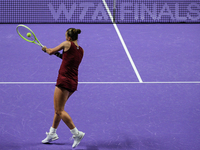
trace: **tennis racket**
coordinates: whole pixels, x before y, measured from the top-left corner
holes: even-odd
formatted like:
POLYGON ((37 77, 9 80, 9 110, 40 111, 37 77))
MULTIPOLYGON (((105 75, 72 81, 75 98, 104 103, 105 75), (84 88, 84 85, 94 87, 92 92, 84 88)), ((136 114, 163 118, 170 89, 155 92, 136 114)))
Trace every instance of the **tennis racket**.
MULTIPOLYGON (((37 38, 33 31, 28 27, 24 25, 20 24, 21 25, 18 25, 16 29, 17 31, 17 32, 21 38, 28 42, 29 42, 33 43, 42 47, 44 47, 37 38)), ((53 55, 55 55, 60 58, 62 59, 62 54, 58 52, 57 52, 53 55)))

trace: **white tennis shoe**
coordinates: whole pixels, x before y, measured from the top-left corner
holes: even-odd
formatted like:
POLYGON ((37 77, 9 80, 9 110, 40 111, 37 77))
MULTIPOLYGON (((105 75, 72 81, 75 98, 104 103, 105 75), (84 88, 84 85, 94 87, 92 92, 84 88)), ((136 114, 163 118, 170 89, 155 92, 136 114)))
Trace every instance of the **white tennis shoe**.
POLYGON ((72 138, 73 140, 74 138, 74 144, 73 142, 72 148, 73 148, 77 147, 80 142, 83 138, 85 134, 86 133, 84 133, 80 131, 79 131, 77 135, 73 135, 72 138))
POLYGON ((42 143, 45 143, 43 144, 48 143, 49 143, 58 139, 59 138, 57 134, 55 133, 50 133, 46 132, 47 137, 43 140, 42 139, 42 143))

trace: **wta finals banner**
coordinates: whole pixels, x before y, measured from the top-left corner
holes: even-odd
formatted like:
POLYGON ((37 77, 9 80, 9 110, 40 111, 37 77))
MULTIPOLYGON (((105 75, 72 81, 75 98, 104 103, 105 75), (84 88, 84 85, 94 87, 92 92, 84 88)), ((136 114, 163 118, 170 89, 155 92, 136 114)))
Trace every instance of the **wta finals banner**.
POLYGON ((101 0, 37 0, 0 0, 0 23, 112 23, 110 16, 114 17, 115 23, 177 23, 181 22, 192 23, 200 23, 200 0, 116 0, 115 2, 112 0, 105 0, 106 4, 101 0))

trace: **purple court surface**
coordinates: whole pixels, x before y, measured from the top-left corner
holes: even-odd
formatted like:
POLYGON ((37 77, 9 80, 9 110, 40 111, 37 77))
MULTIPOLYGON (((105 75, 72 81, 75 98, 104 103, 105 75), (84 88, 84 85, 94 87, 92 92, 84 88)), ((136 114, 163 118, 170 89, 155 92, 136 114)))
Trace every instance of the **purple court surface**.
MULTIPOLYGON (((65 109, 71 116, 78 129, 86 133, 85 137, 76 149, 79 150, 200 150, 200 24, 119 24, 115 27, 111 24, 27 24, 35 33, 42 44, 53 48, 65 40, 65 31, 71 27, 80 28, 82 32, 79 37, 79 44, 86 51, 79 69, 79 84, 78 89, 67 102, 65 109), (117 28, 120 32, 115 32, 117 28)), ((44 53, 39 46, 25 41, 19 37, 16 31, 17 24, 0 24, 0 99, 0 150, 70 150, 73 142, 69 140, 71 134, 66 125, 62 121, 57 132, 60 139, 50 144, 42 144, 41 141, 46 137, 45 132, 48 131, 52 123, 54 111, 53 102, 53 97, 56 79, 61 62, 61 60, 55 56, 50 56, 44 53)))

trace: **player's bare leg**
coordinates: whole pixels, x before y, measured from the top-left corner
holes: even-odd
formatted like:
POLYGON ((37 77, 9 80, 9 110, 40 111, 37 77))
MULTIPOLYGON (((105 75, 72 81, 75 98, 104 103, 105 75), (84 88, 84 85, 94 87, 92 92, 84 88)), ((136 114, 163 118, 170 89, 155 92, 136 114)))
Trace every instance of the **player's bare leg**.
POLYGON ((68 99, 73 93, 69 92, 66 90, 56 87, 55 89, 54 98, 54 107, 55 111, 52 127, 56 129, 58 128, 56 127, 58 127, 61 120, 61 118, 70 129, 76 128, 75 127, 75 126, 71 118, 67 112, 65 110, 64 112, 65 103, 66 103, 68 99))
POLYGON ((47 138, 42 141, 44 143, 58 139, 58 137, 56 133, 57 128, 61 120, 62 119, 69 128, 72 134, 73 134, 74 142, 72 146, 74 149, 79 144, 83 137, 84 137, 85 133, 82 132, 77 129, 74 124, 69 114, 64 110, 65 104, 70 96, 73 94, 64 89, 56 87, 55 89, 54 98, 54 107, 55 111, 53 123, 52 127, 50 129, 50 134, 47 135, 47 138))
POLYGON ((75 127, 71 118, 64 110, 65 104, 70 96, 73 94, 67 91, 68 90, 61 89, 57 87, 55 88, 54 97, 54 106, 55 112, 52 127, 51 127, 49 132, 45 133, 47 134, 47 137, 41 142, 44 143, 48 143, 50 142, 58 139, 58 135, 56 133, 57 127, 58 127, 60 122, 62 118, 65 119, 65 124, 67 121, 68 126, 72 129, 75 128, 75 127))

